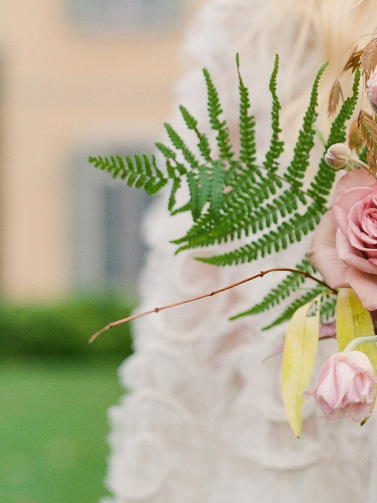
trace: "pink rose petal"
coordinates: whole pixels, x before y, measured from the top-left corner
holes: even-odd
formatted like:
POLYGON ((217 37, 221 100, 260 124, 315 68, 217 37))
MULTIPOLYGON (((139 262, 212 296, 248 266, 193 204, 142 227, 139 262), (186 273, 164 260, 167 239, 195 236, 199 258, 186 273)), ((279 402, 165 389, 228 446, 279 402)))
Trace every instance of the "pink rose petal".
POLYGON ((347 266, 343 261, 339 259, 335 243, 335 237, 332 225, 331 213, 327 212, 322 218, 316 230, 313 240, 311 248, 308 255, 310 261, 321 274, 332 288, 346 287, 350 285, 345 283, 345 278, 348 268, 347 266))
POLYGON ((335 226, 341 227, 343 233, 346 234, 349 221, 349 214, 353 207, 358 203, 368 196, 372 195, 374 193, 373 189, 361 187, 362 188, 355 188, 349 189, 346 193, 339 196, 335 201, 332 208, 335 226))
POLYGON ((366 309, 377 310, 377 181, 364 170, 353 169, 341 178, 336 187, 333 208, 323 216, 315 232, 309 254, 309 259, 314 266, 322 275, 325 281, 333 288, 352 286, 366 309))
POLYGON ((377 300, 377 277, 368 274, 354 268, 350 267, 347 272, 346 276, 346 280, 353 289, 360 300, 364 308, 370 311, 376 310, 377 300))
POLYGON ((334 201, 342 194, 350 189, 357 187, 371 187, 377 190, 377 183, 376 179, 364 170, 360 169, 352 169, 345 175, 339 180, 335 188, 334 197, 334 201))
POLYGON ((342 260, 346 264, 350 266, 358 269, 366 273, 376 275, 377 273, 377 267, 372 263, 368 259, 364 258, 360 250, 358 250, 351 246, 348 238, 344 235, 339 228, 336 234, 336 247, 338 254, 338 258, 342 260))

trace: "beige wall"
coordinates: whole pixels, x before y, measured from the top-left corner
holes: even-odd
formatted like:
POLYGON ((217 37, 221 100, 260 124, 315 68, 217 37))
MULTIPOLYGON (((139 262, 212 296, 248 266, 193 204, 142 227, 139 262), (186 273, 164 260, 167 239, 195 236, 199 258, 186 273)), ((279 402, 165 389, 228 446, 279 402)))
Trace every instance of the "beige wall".
MULTIPOLYGON (((71 179, 69 173, 69 157, 76 145, 90 139, 104 135, 120 135, 148 125, 147 135, 159 134, 160 126, 170 113, 174 82, 180 74, 178 51, 184 22, 178 27, 164 34, 124 36, 99 33, 78 25, 68 18, 65 11, 67 2, 62 0, 3 0, 0 27, 0 71, 1 125, 0 133, 1 169, 0 285, 3 294, 16 299, 50 299, 70 291, 72 284, 72 230, 71 179)), ((200 1, 187 1, 187 18, 200 1)))

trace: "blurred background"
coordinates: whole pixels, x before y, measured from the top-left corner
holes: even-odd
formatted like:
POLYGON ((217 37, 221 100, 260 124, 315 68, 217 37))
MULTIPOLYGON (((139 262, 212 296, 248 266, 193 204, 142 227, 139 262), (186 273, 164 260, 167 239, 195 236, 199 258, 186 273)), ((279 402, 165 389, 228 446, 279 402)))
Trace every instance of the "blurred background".
POLYGON ((140 232, 142 215, 148 203, 146 196, 92 167, 87 161, 88 155, 151 153, 162 132, 162 125, 171 114, 175 82, 183 71, 179 59, 179 49, 187 22, 203 0, 1 0, 0 5, 0 378, 0 497, 2 503, 93 503, 106 493, 103 483, 106 471, 108 425, 106 415, 107 407, 117 402, 122 392, 117 379, 117 367, 132 351, 132 335, 127 325, 107 333, 89 347, 87 342, 90 335, 110 321, 127 316, 137 303, 136 284, 144 253, 140 232))

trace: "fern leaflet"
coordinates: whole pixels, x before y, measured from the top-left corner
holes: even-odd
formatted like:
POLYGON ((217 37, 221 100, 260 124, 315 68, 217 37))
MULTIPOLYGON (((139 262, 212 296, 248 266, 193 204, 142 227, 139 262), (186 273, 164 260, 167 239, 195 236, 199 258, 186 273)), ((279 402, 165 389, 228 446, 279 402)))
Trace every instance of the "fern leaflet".
MULTIPOLYGON (((353 86, 353 95, 345 100, 337 116, 332 124, 329 137, 325 149, 325 154, 329 147, 335 143, 342 143, 346 141, 346 121, 350 119, 357 103, 359 93, 360 75, 360 71, 356 70, 353 86)), ((326 163, 324 157, 320 161, 319 169, 307 192, 312 197, 320 204, 325 204, 329 195, 335 179, 336 171, 329 167, 326 163)))
POLYGON ((210 121, 213 130, 217 132, 217 142, 220 153, 220 159, 229 160, 234 156, 234 153, 232 152, 228 129, 225 121, 219 121, 219 115, 223 112, 222 110, 217 91, 212 81, 208 71, 204 68, 203 72, 206 82, 208 94, 208 109, 210 121))
POLYGON ((306 304, 315 298, 322 293, 327 291, 326 287, 319 285, 315 287, 304 293, 301 297, 296 299, 286 308, 282 314, 271 323, 262 328, 263 330, 267 330, 284 322, 290 320, 297 309, 306 304))
POLYGON ((295 147, 293 160, 287 169, 287 173, 284 174, 284 179, 296 187, 302 187, 303 184, 302 180, 309 165, 309 156, 310 152, 314 146, 314 138, 315 132, 314 126, 316 118, 318 115, 316 109, 318 102, 318 90, 320 78, 328 65, 328 62, 322 66, 317 75, 314 83, 308 109, 304 117, 303 128, 299 133, 298 141, 295 147))
POLYGON ((279 134, 281 131, 280 126, 279 111, 281 107, 276 91, 277 87, 277 77, 279 65, 279 57, 276 55, 273 72, 271 78, 269 87, 272 95, 273 101, 271 116, 272 118, 272 128, 273 132, 269 149, 266 155, 265 161, 262 165, 271 172, 278 171, 279 165, 277 161, 284 149, 284 143, 279 140, 279 134))
POLYGON ((157 168, 155 157, 152 155, 152 164, 146 155, 141 156, 135 155, 133 161, 130 156, 125 157, 125 161, 119 156, 112 156, 108 158, 97 157, 99 158, 90 157, 89 160, 95 167, 108 172, 115 178, 121 177, 130 186, 134 186, 137 188, 142 188, 152 195, 158 192, 164 186, 168 183, 168 178, 164 177, 163 173, 157 168))

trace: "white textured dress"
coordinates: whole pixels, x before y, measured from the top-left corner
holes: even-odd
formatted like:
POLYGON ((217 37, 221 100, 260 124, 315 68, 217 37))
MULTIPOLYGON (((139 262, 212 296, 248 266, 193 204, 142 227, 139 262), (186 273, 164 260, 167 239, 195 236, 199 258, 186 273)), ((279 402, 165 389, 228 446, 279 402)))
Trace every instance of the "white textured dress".
MULTIPOLYGON (((207 299, 139 319, 135 325, 135 354, 122 365, 119 376, 127 391, 120 404, 111 408, 111 452, 107 482, 113 497, 103 501, 115 503, 318 503, 340 503, 377 502, 372 484, 374 465, 371 443, 375 419, 362 426, 351 423, 324 424, 314 413, 313 402, 306 403, 302 436, 298 441, 287 424, 281 398, 281 355, 263 360, 283 339, 284 325, 266 332, 260 331, 279 311, 228 321, 229 316, 254 305, 283 275, 271 274, 253 282, 207 299)), ((257 142, 262 155, 269 143, 271 99, 268 84, 276 52, 280 54, 281 62, 278 80, 278 94, 281 98, 286 156, 289 160, 315 75, 328 57, 343 56, 361 34, 371 34, 376 1, 366 1, 347 15, 341 16, 356 3, 344 0, 242 0, 213 0, 204 6, 189 32, 186 49, 193 61, 193 68, 177 86, 177 104, 183 104, 199 121, 199 127, 210 135, 207 119, 205 87, 201 69, 207 67, 218 89, 233 140, 237 138, 238 88, 235 55, 239 51, 244 82, 249 87, 252 109, 257 121, 257 142)), ((265 259, 235 267, 219 268, 195 262, 192 257, 212 250, 186 251, 174 256, 175 247, 168 241, 181 236, 191 223, 189 215, 168 216, 166 194, 156 201, 145 223, 145 235, 150 251, 141 286, 141 311, 209 292, 270 267, 296 265, 308 248, 308 240, 265 259)), ((337 60, 325 75, 321 114, 326 120, 325 97, 339 68, 337 60)), ((317 367, 336 346, 335 341, 321 341, 317 367)), ((185 138, 190 137, 178 115, 170 121, 185 138)), ((232 243, 216 247, 216 252, 236 246, 232 243)))

